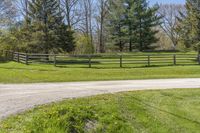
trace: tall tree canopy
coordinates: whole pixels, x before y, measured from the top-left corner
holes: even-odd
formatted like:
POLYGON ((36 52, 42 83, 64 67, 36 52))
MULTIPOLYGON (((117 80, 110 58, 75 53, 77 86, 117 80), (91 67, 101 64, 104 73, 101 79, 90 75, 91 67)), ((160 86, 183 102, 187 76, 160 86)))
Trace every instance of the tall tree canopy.
POLYGON ((11 0, 0 0, 0 26, 6 27, 12 24, 12 23, 16 17, 17 15, 17 10, 15 6, 14 7, 14 2, 11 0))
POLYGON ((32 2, 29 2, 28 17, 27 23, 31 33, 32 34, 30 43, 29 44, 31 52, 33 50, 41 50, 41 52, 43 52, 47 53, 54 48, 57 48, 55 47, 59 46, 59 32, 60 26, 63 23, 61 14, 58 2, 57 0, 32 0, 32 2))
POLYGON ((199 48, 200 36, 200 4, 200 0, 187 0, 186 2, 185 9, 186 7, 186 12, 180 12, 180 17, 178 17, 179 23, 179 25, 177 29, 180 35, 180 41, 182 45, 186 48, 193 48, 197 49, 197 45, 199 48))
POLYGON ((43 53, 56 52, 63 51, 70 52, 74 50, 74 40, 73 33, 74 33, 71 28, 64 23, 63 18, 62 11, 60 7, 60 3, 56 0, 32 0, 28 2, 27 13, 27 15, 25 15, 25 22, 23 27, 19 30, 21 33, 22 38, 24 38, 25 46, 22 50, 28 52, 39 52, 43 53))
POLYGON ((135 42, 136 48, 140 50, 141 51, 146 50, 153 49, 156 47, 151 45, 155 43, 159 40, 154 36, 158 33, 158 32, 155 27, 161 24, 160 23, 161 16, 159 16, 156 14, 159 8, 157 5, 154 6, 150 8, 149 9, 148 4, 146 0, 137 0, 136 4, 135 13, 134 13, 136 17, 136 22, 135 35, 136 37, 135 42))
MULTIPOLYGON (((157 48, 162 49, 175 48, 178 42, 182 42, 187 48, 193 47, 193 43, 196 47, 200 39, 198 35, 199 33, 199 5, 195 4, 199 0, 187 0, 186 6, 188 11, 180 14, 177 22, 176 13, 172 18, 171 16, 172 8, 168 8, 170 16, 172 21, 175 25, 169 25, 165 19, 169 17, 164 13, 162 15, 166 17, 162 17, 159 13, 159 6, 150 6, 147 0, 18 0, 14 1, 10 0, 2 0, 0 3, 0 10, 2 10, 0 18, 0 22, 7 22, 8 19, 3 19, 6 14, 15 11, 9 9, 18 9, 18 12, 22 14, 17 17, 16 22, 7 28, 2 28, 1 23, 0 25, 1 31, 4 31, 0 37, 0 43, 13 46, 13 50, 17 50, 25 52, 36 52, 45 53, 56 52, 54 53, 63 52, 83 53, 88 54, 88 53, 114 51, 133 51, 137 50, 142 51, 149 50, 153 50, 157 48), (161 43, 160 34, 162 30, 164 40, 169 40, 168 43, 161 43), (165 33, 160 27, 160 25, 164 26, 165 33), (166 45, 170 45, 170 47, 163 47, 160 45, 166 45), (164 21, 164 25, 160 23, 164 21), (174 45, 172 46, 172 41, 174 45)), ((10 13, 9 19, 14 18, 10 13)))
MULTIPOLYGON (((159 8, 158 6, 149 7, 147 1, 145 0, 124 0, 119 3, 113 2, 117 4, 119 8, 114 7, 110 14, 112 16, 110 20, 107 21, 113 22, 113 21, 117 22, 121 22, 119 23, 114 25, 118 31, 113 31, 116 35, 116 39, 120 34, 120 36, 125 34, 125 37, 123 37, 126 41, 127 44, 129 44, 129 51, 132 51, 133 49, 137 49, 141 51, 146 50, 152 49, 156 48, 151 45, 155 43, 159 40, 155 36, 157 33, 156 26, 160 25, 161 20, 160 22, 161 16, 156 15, 159 8), (124 33, 122 33, 122 28, 124 33), (121 4, 120 6, 118 5, 121 4), (120 13, 118 12, 121 11, 120 13)), ((111 24, 111 27, 113 27, 113 24, 111 24)), ((120 47, 123 45, 119 45, 120 47)), ((121 47, 120 50, 122 49, 121 47)))

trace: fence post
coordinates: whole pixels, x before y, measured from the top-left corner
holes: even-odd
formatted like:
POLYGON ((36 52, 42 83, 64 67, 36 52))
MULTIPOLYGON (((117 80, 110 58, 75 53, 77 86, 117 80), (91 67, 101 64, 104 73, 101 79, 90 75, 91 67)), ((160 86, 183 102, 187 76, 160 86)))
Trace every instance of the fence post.
POLYGON ((26 54, 26 65, 28 65, 28 63, 29 57, 27 53, 26 54))
POLYGON ((4 52, 5 51, 1 50, 1 56, 4 57, 4 52))
POLYGON ((176 62, 176 55, 174 53, 173 58, 174 65, 178 64, 176 62))
POLYGON ((200 66, 200 54, 198 54, 198 62, 200 66))
POLYGON ((5 54, 5 58, 7 62, 8 60, 8 53, 7 55, 8 51, 6 49, 5 54))
POLYGON ((56 62, 57 64, 56 59, 56 55, 54 55, 54 65, 56 68, 56 62))
POLYGON ((20 62, 19 53, 18 51, 17 53, 17 62, 19 63, 20 62))
POLYGON ((12 51, 12 61, 14 61, 14 51, 12 51))
POLYGON ((150 59, 151 61, 150 56, 151 55, 148 55, 148 66, 152 65, 151 64, 150 59))
POLYGON ((124 67, 123 66, 123 58, 121 54, 120 56, 120 68, 124 67))
POLYGON ((88 62, 89 64, 89 68, 93 67, 91 65, 91 55, 88 56, 89 60, 88 62))

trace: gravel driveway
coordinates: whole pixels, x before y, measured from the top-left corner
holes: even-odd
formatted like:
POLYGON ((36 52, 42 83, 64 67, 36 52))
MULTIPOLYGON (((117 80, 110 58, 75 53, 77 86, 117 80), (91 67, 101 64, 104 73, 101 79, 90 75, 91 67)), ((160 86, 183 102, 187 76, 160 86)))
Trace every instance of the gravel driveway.
POLYGON ((193 79, 167 79, 145 80, 137 80, 115 81, 106 81, 84 82, 80 82, 58 83, 49 83, 27 84, 0 84, 0 120, 10 115, 18 113, 34 107, 34 106, 48 103, 61 100, 67 98, 73 98, 89 96, 100 94, 111 93, 126 91, 144 90, 153 89, 163 89, 186 88, 200 88, 200 78, 193 79))

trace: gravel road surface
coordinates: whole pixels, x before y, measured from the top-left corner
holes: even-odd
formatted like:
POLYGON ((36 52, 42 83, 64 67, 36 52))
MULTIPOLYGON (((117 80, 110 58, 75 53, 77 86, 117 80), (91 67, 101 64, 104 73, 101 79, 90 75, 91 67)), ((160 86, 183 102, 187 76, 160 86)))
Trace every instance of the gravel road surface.
POLYGON ((113 93, 125 91, 145 90, 154 89, 164 89, 187 88, 200 88, 200 78, 196 78, 192 79, 190 78, 188 79, 166 79, 144 80, 136 80, 114 81, 105 81, 83 82, 79 82, 57 83, 48 83, 26 84, 0 84, 0 119, 6 118, 7 116, 22 112, 26 110, 34 107, 38 105, 50 103, 55 101, 59 101, 68 98, 74 98, 83 97, 101 94, 109 93, 113 93))

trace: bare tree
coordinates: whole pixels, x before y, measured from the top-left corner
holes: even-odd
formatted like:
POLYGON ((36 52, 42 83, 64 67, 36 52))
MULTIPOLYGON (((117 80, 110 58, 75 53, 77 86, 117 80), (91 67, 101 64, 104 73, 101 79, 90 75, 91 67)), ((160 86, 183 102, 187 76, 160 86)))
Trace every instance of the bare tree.
POLYGON ((99 44, 98 48, 98 52, 102 53, 105 52, 105 27, 104 27, 106 16, 107 18, 109 7, 109 0, 99 0, 97 4, 98 10, 98 14, 96 18, 97 22, 97 28, 98 34, 99 38, 98 36, 99 41, 98 44, 99 42, 98 46, 99 44))
POLYGON ((166 34, 170 39, 172 43, 172 46, 175 50, 176 48, 176 47, 178 43, 179 36, 177 32, 176 33, 176 29, 178 22, 178 21, 177 17, 179 16, 179 12, 183 12, 181 11, 185 10, 184 5, 176 4, 163 4, 165 5, 160 5, 159 14, 163 16, 162 21, 164 22, 161 25, 161 27, 166 34))
POLYGON ((94 11, 93 8, 94 0, 81 0, 81 6, 82 4, 81 10, 82 8, 82 13, 83 21, 82 19, 80 26, 79 24, 79 28, 84 34, 88 39, 88 43, 91 43, 89 44, 94 45, 93 42, 93 15, 94 11))
POLYGON ((71 27, 75 28, 78 23, 82 20, 81 13, 80 4, 80 0, 61 0, 61 6, 63 10, 65 15, 65 19, 68 26, 71 27))
POLYGON ((17 14, 16 9, 12 0, 0 0, 0 25, 3 26, 7 26, 11 24, 15 19, 17 14))
POLYGON ((19 11, 20 11, 21 15, 24 15, 22 16, 27 17, 28 13, 28 2, 31 0, 17 0, 16 3, 17 6, 19 11))

